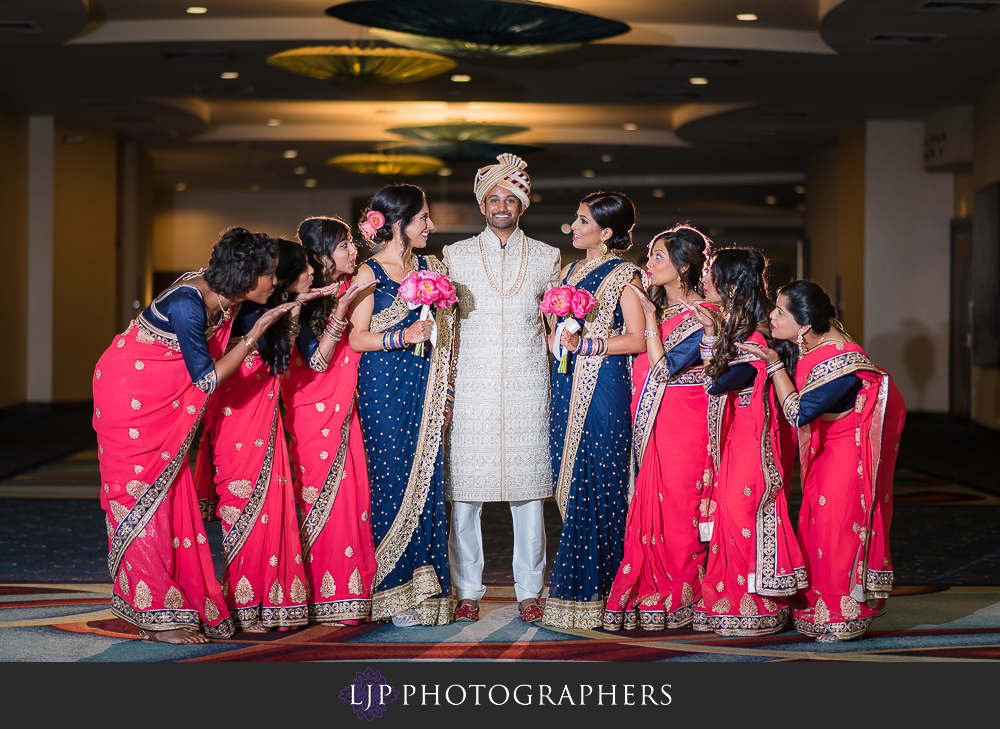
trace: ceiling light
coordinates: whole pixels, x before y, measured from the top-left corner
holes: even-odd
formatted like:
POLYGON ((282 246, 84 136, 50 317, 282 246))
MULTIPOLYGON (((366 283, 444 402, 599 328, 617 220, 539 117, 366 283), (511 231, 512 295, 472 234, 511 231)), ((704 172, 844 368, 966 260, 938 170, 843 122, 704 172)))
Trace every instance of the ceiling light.
POLYGON ((238 72, 224 72, 220 74, 220 79, 236 79, 240 76, 238 72))
POLYGON ((259 183, 255 183, 251 185, 250 190, 252 192, 258 192, 261 190, 261 186, 259 183))
POLYGON ((592 178, 596 176, 596 174, 594 170, 586 169, 581 173, 584 178, 592 178))
POLYGON ((297 175, 301 175, 306 173, 307 168, 304 166, 298 166, 294 168, 293 173, 297 175))
POLYGON ((426 155, 396 154, 384 154, 376 152, 339 155, 328 160, 327 164, 334 165, 351 172, 362 174, 395 175, 420 175, 445 167, 444 160, 426 155))
POLYGON ((298 154, 297 150, 290 149, 283 152, 283 158, 288 159, 292 159, 296 158, 298 154))
POLYGON ((638 129, 637 125, 633 123, 624 123, 622 126, 623 129, 627 131, 634 131, 638 129))
POLYGON ((795 193, 800 194, 804 194, 806 193, 806 189, 804 185, 796 185, 794 189, 795 193))
POLYGON ((305 179, 304 186, 308 188, 312 188, 316 186, 317 184, 317 180, 313 178, 305 179))
POLYGON ((570 234, 571 232, 571 226, 565 223, 561 225, 560 229, 562 233, 566 234, 570 234))
POLYGON ((437 170, 437 175, 444 177, 452 176, 452 170, 447 167, 443 167, 437 170))
POLYGON ((203 14, 207 13, 207 8, 198 6, 192 6, 185 9, 188 14, 203 14))
POLYGON ((471 76, 464 74, 455 74, 450 77, 450 81, 458 83, 463 83, 471 81, 471 76))
POLYGON ((743 21, 754 21, 758 19, 757 15, 750 13, 745 13, 743 14, 739 14, 736 16, 738 20, 743 21))
POLYGON ((281 125, 281 120, 276 118, 272 118, 267 121, 267 126, 272 127, 277 127, 281 125))
POLYGON ((610 162, 613 160, 613 156, 610 154, 604 153, 606 154, 602 154, 600 158, 602 162, 606 162, 604 163, 610 162))
POLYGON ((531 195, 530 200, 533 203, 538 203, 542 202, 543 198, 540 194, 535 193, 531 195))
POLYGON ((175 184, 175 191, 179 192, 182 191, 186 190, 186 184, 182 182, 175 184))
POLYGON ((704 85, 708 84, 707 78, 701 77, 693 77, 689 78, 689 82, 693 85, 704 85))
POLYGON ((657 198, 662 198, 666 195, 662 189, 653 189, 651 192, 652 197, 657 198))
POLYGON ((268 63, 298 74, 324 80, 358 80, 392 84, 419 81, 453 69, 456 65, 455 61, 440 55, 406 48, 362 48, 342 46, 315 46, 293 49, 272 55, 267 59, 268 63))
POLYGON ((777 203, 777 199, 774 195, 770 195, 765 197, 765 203, 769 205, 773 205, 777 203))
POLYGON ((448 122, 411 126, 405 126, 389 128, 387 132, 415 140, 436 142, 441 141, 457 141, 461 142, 474 141, 490 142, 498 138, 525 131, 530 128, 513 124, 486 122, 463 122, 448 122))

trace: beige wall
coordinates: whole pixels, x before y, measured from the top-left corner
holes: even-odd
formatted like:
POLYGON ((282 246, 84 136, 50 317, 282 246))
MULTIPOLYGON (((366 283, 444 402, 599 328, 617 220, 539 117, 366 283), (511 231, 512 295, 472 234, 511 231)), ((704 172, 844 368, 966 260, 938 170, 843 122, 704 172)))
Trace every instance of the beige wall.
POLYGON ((866 196, 865 126, 862 125, 842 135, 839 140, 837 178, 837 238, 836 251, 837 271, 840 275, 841 295, 838 307, 842 323, 853 338, 864 346, 865 338, 865 302, 864 298, 865 272, 864 268, 866 196))
POLYGON ((838 148, 831 148, 813 156, 806 163, 806 178, 807 202, 805 214, 805 228, 810 244, 810 278, 822 286, 831 296, 835 297, 837 265, 837 170, 838 148))
POLYGON ((864 311, 864 346, 872 361, 891 373, 910 411, 947 412, 949 405, 949 371, 950 222, 953 208, 953 175, 949 172, 924 172, 924 123, 920 121, 868 121, 865 126, 864 311))
POLYGON ((92 398, 93 367, 116 333, 117 140, 114 134, 62 123, 57 121, 55 130, 54 241, 53 305, 54 310, 52 398, 54 402, 88 400, 92 398), (66 134, 82 137, 80 142, 66 143, 66 134))
POLYGON ((6 344, 0 360, 0 409, 25 402, 27 396, 28 242, 28 134, 26 117, 0 108, 0 210, 0 229, 2 233, 6 291, 0 298, 0 340, 6 344))
POLYGON ((173 272, 196 270, 207 265, 212 247, 224 229, 236 225, 252 230, 265 232, 274 237, 284 237, 294 240, 298 224, 307 217, 318 215, 339 215, 353 225, 350 219, 351 192, 322 190, 282 191, 199 191, 188 190, 181 192, 157 192, 155 196, 153 266, 156 271, 173 272))

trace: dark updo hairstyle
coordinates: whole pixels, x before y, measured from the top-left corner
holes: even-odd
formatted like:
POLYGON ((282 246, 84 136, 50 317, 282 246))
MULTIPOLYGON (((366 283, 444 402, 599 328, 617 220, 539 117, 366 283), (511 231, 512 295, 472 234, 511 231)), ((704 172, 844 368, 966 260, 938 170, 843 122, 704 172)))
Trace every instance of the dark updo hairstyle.
MULTIPOLYGON (((314 274, 314 289, 331 284, 333 279, 328 277, 319 256, 326 256, 332 259, 335 249, 346 239, 351 239, 351 230, 349 225, 339 217, 331 216, 318 216, 304 219, 298 227, 297 236, 305 250, 314 274)), ((303 315, 299 321, 312 327, 314 331, 322 332, 328 318, 336 302, 336 297, 328 296, 314 299, 303 306, 303 315)))
MULTIPOLYGON (((684 279, 686 289, 702 294, 701 277, 705 262, 711 250, 711 241, 694 227, 686 224, 680 224, 657 235, 650 243, 648 247, 650 258, 654 245, 662 240, 673 266, 684 279)), ((669 305, 664 287, 651 284, 648 293, 650 299, 661 311, 669 305)))
POLYGON ((589 193, 580 203, 589 206, 593 220, 602 230, 607 228, 612 230, 612 237, 605 243, 610 251, 625 252, 632 246, 631 230, 634 226, 636 217, 635 208, 631 200, 623 193, 615 192, 602 192, 589 193))
POLYGON ((204 272, 204 280, 213 291, 220 296, 230 299, 249 293, 256 285, 258 279, 270 270, 277 255, 277 247, 266 234, 250 232, 241 227, 231 227, 222 232, 220 240, 213 247, 208 268, 204 272))
MULTIPOLYGON (((836 318, 837 313, 829 295, 820 285, 812 281, 802 280, 794 280, 778 289, 777 293, 785 296, 785 308, 799 326, 808 326, 817 334, 822 335, 828 333, 832 327, 841 328, 836 318)), ((784 340, 775 340, 775 348, 779 353, 789 374, 794 375, 799 355, 797 343, 784 340)))
MULTIPOLYGON (((283 238, 271 238, 277 249, 279 262, 276 271, 277 284, 265 305, 269 309, 294 298, 296 294, 289 291, 309 265, 305 249, 299 244, 283 238)), ((259 350, 259 355, 264 363, 270 368, 272 374, 279 375, 287 369, 294 344, 287 325, 288 319, 283 319, 269 329, 259 350)))
MULTIPOLYGON (((393 227, 397 221, 400 225, 400 231, 404 245, 410 246, 410 242, 405 237, 405 229, 420 212, 425 202, 425 193, 421 188, 408 184, 398 184, 384 187, 373 196, 368 209, 382 214, 385 219, 384 223, 368 241, 372 249, 377 253, 393 238, 393 227)), ((363 222, 368 211, 362 217, 363 222)))
POLYGON ((728 362, 744 354, 734 346, 736 342, 744 342, 756 331, 761 331, 770 348, 771 340, 768 327, 769 315, 773 307, 767 289, 766 276, 768 261, 758 250, 751 248, 725 248, 717 251, 711 260, 710 272, 712 283, 721 296, 724 319, 718 332, 718 338, 713 347, 713 359, 705 367, 705 373, 713 379, 728 371, 728 362))

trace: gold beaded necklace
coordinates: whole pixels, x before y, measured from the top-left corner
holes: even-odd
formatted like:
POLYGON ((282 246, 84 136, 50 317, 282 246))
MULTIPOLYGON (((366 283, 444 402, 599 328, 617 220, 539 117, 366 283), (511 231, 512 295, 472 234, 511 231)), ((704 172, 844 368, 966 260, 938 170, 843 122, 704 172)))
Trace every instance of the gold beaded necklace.
POLYGON ((483 266, 489 285, 500 298, 509 298, 518 292, 522 284, 526 273, 527 251, 528 245, 522 233, 521 244, 521 255, 519 264, 518 273, 511 288, 504 290, 496 281, 491 270, 488 262, 482 234, 478 234, 477 238, 483 266))

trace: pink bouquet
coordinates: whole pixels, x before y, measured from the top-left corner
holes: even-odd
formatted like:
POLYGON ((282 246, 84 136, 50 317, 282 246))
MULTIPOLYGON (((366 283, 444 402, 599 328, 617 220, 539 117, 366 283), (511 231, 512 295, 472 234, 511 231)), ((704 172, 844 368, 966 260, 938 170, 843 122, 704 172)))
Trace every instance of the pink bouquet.
POLYGON ((558 372, 567 373, 568 355, 569 351, 560 345, 561 335, 564 330, 575 333, 581 329, 581 324, 576 320, 585 318, 597 303, 595 298, 588 290, 567 285, 560 287, 552 288, 545 293, 539 307, 542 312, 552 314, 563 319, 556 328, 553 345, 553 353, 560 361, 558 372))
MULTIPOLYGON (((398 289, 400 297, 405 301, 411 310, 421 306, 420 321, 430 318, 430 307, 446 308, 456 303, 458 299, 455 287, 445 275, 429 270, 417 270, 407 275, 400 284, 398 289)), ((432 329, 430 341, 432 346, 436 346, 436 340, 437 328, 435 323, 432 329)), ((423 341, 416 345, 414 352, 417 356, 423 356, 423 341)))

